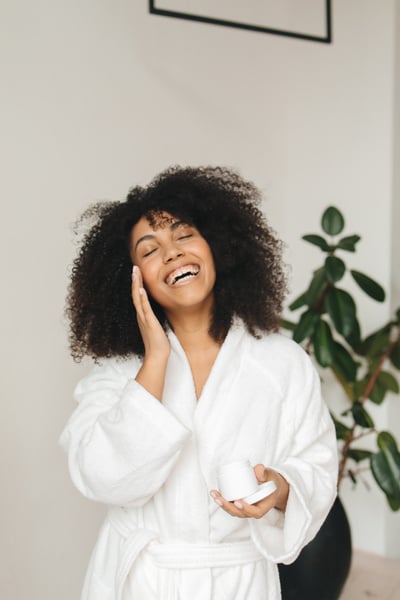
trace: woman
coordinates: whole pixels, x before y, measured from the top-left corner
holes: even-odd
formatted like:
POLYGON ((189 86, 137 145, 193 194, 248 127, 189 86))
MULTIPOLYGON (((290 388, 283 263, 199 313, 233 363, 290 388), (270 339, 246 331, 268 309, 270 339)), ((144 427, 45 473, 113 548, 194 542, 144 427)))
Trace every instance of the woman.
POLYGON ((291 563, 319 529, 335 497, 337 471, 335 434, 330 416, 320 397, 319 380, 307 354, 292 341, 276 333, 285 289, 279 243, 258 208, 260 197, 254 186, 225 168, 173 168, 164 172, 145 188, 135 187, 124 202, 98 204, 85 213, 84 219, 95 219, 86 234, 73 269, 67 309, 71 324, 71 349, 75 360, 89 354, 97 361, 91 373, 78 384, 75 395, 78 405, 60 440, 68 453, 71 478, 86 497, 108 504, 110 508, 91 559, 82 596, 83 600, 271 600, 281 598, 276 562, 291 563), (252 506, 241 499, 226 501, 217 488, 216 471, 221 464, 249 459, 259 482, 274 481, 277 490, 252 506))

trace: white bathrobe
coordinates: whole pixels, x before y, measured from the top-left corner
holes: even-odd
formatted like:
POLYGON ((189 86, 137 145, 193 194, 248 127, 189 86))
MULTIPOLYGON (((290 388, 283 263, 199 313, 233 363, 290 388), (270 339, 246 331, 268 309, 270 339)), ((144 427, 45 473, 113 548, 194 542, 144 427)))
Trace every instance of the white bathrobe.
POLYGON ((319 378, 307 354, 294 342, 276 333, 257 339, 247 333, 241 324, 236 324, 230 331, 220 350, 200 398, 196 399, 194 384, 188 361, 175 335, 168 332, 171 346, 162 403, 134 380, 141 363, 138 358, 105 360, 77 385, 75 397, 79 404, 61 436, 61 444, 68 451, 71 477, 78 488, 86 497, 107 504, 110 508, 91 558, 81 600, 275 600, 281 597, 276 562, 290 563, 317 532, 331 506, 336 494, 337 464, 335 432, 328 411, 320 396, 319 378), (252 465, 262 463, 280 472, 291 485, 285 514, 273 509, 261 519, 233 518, 214 502, 208 491, 217 487, 216 472, 218 465, 248 458, 252 465))

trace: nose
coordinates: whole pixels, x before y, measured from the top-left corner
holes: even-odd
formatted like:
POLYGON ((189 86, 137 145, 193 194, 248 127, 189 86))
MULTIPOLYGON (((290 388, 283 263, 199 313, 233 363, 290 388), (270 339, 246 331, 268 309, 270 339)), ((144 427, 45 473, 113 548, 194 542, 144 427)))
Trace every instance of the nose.
POLYGON ((165 264, 166 264, 184 255, 184 253, 181 248, 177 247, 175 244, 171 243, 165 248, 164 253, 163 259, 165 264))

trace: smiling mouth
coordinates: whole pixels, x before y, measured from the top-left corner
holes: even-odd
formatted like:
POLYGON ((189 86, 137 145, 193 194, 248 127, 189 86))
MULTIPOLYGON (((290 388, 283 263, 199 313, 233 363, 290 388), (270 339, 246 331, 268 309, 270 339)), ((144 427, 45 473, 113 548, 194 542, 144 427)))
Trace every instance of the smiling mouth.
POLYGON ((172 272, 166 277, 165 281, 167 285, 172 286, 176 285, 179 282, 185 282, 196 277, 200 270, 199 266, 195 265, 185 265, 177 269, 172 272))

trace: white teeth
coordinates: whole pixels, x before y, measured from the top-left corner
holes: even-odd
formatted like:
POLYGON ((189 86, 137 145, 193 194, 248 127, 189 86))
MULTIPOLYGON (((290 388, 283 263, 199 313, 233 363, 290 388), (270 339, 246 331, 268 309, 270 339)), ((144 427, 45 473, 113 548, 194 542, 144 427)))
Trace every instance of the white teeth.
POLYGON ((166 282, 169 286, 173 286, 179 281, 189 279, 196 276, 199 271, 199 267, 196 265, 186 265, 175 270, 166 277, 166 282))
POLYGON ((185 274, 174 278, 174 280, 173 284, 174 284, 178 281, 180 281, 188 279, 196 276, 196 274, 194 273, 189 272, 185 274))

